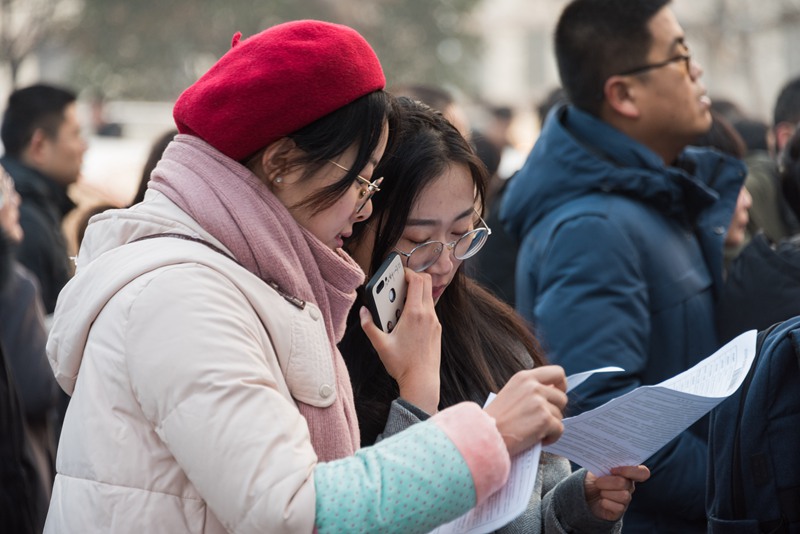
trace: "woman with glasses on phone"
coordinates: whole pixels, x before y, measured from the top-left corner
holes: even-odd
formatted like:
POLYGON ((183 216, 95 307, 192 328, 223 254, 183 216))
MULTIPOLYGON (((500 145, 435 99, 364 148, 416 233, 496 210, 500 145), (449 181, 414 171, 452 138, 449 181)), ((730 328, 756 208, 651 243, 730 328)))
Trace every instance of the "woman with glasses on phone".
MULTIPOLYGON (((428 370, 427 388, 407 388, 392 365, 373 354, 372 359, 364 357, 377 328, 359 304, 353 308, 340 349, 350 370, 363 445, 371 444, 462 401, 485 402, 489 393, 499 391, 519 370, 548 371, 538 345, 516 312, 466 276, 460 268, 463 261, 478 253, 492 232, 481 217, 487 172, 461 134, 438 113, 420 102, 400 97, 395 107, 398 128, 390 134, 389 148, 375 172, 385 178, 381 193, 373 201, 373 220, 355 229, 345 247, 370 276, 392 251, 401 255, 408 270, 430 274, 437 316, 442 327, 441 361, 419 359, 417 366, 428 370)), ((502 530, 506 532, 616 532, 633 491, 634 481, 645 481, 650 474, 644 466, 621 467, 615 475, 598 478, 582 469, 571 476, 568 460, 544 453, 533 497, 526 513, 502 530)), ((401 337, 396 329, 390 336, 401 337)))
MULTIPOLYGON (((60 385, 72 395, 59 444, 56 479, 45 532, 201 532, 206 533, 425 532, 460 515, 498 490, 508 475, 511 454, 560 435, 564 392, 551 388, 556 407, 545 426, 530 422, 542 403, 526 393, 539 382, 525 374, 498 394, 499 407, 462 403, 376 447, 359 450, 360 439, 349 376, 336 345, 364 273, 341 249, 342 241, 372 213, 371 198, 382 185, 374 172, 387 143, 390 102, 378 58, 363 38, 349 27, 316 21, 297 21, 276 26, 245 40, 235 35, 232 49, 178 98, 173 112, 179 131, 153 172, 144 201, 128 209, 108 211, 90 220, 78 257, 76 275, 60 295, 47 350, 60 385)), ((429 275, 409 274, 407 313, 397 331, 415 333, 414 343, 381 336, 383 354, 412 378, 411 353, 438 359, 440 330, 433 308, 429 275)), ((563 372, 550 379, 563 390, 563 372)))

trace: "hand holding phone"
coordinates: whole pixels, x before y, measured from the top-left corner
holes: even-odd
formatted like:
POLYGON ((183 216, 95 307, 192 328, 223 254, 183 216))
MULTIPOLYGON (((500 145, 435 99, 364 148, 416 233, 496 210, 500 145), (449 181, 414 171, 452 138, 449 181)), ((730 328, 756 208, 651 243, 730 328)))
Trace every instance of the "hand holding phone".
POLYGON ((371 313, 374 321, 378 327, 385 332, 391 332, 399 319, 405 302, 407 287, 404 270, 400 256, 393 251, 381 265, 365 287, 365 298, 367 307, 371 313))
POLYGON ((403 269, 398 257, 389 258, 378 272, 383 273, 372 278, 365 298, 367 305, 360 310, 359 315, 362 328, 376 351, 387 372, 397 383, 402 398, 430 414, 436 413, 439 402, 440 381, 441 327, 437 317, 432 296, 432 281, 430 275, 403 269), (396 322, 402 310, 402 320, 396 322), (393 332, 388 335, 387 330, 392 328, 393 332), (397 273, 390 277, 389 273, 397 273))

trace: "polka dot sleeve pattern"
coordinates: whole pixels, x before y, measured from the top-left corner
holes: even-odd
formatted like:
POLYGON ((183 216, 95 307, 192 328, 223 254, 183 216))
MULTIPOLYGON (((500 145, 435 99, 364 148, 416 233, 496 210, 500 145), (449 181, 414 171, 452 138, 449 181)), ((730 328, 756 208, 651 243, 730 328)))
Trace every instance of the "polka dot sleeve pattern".
POLYGON ((464 402, 440 412, 427 421, 419 423, 371 447, 360 450, 352 457, 316 466, 314 473, 316 496, 316 527, 319 533, 340 532, 423 533, 458 517, 489 496, 506 482, 510 466, 510 458, 494 421, 476 403, 464 402))
POLYGON ((472 473, 458 449, 444 431, 431 420, 416 425, 371 447, 360 450, 353 457, 318 465, 314 472, 316 495, 316 525, 319 534, 371 532, 394 533, 424 533, 465 513, 477 503, 472 473))

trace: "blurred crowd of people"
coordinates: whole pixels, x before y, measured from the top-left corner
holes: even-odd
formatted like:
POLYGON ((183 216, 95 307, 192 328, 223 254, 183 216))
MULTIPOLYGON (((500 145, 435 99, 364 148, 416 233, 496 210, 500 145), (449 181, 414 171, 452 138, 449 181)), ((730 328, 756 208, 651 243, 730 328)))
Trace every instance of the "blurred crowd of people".
MULTIPOLYGON (((465 102, 459 93, 422 83, 386 85, 380 65, 364 39, 345 27, 308 21, 278 26, 239 42, 175 104, 176 126, 154 140, 135 195, 126 206, 81 206, 76 236, 65 235, 64 218, 76 207, 69 195, 87 150, 73 90, 41 83, 13 91, 3 111, 0 203, 0 530, 11 532, 73 532, 118 527, 115 513, 142 526, 161 520, 199 532, 303 529, 422 532, 456 517, 495 490, 509 457, 535 442, 558 439, 562 416, 589 410, 640 386, 659 383, 693 366, 743 331, 760 330, 800 314, 800 78, 786 78, 769 123, 746 113, 746 102, 715 97, 667 0, 624 1, 574 0, 564 9, 553 36, 561 83, 535 105, 539 133, 529 154, 521 153, 512 133, 518 107, 465 102), (349 488, 354 523, 340 522, 337 483, 362 484, 408 505, 411 499, 391 483, 359 470, 358 462, 371 462, 413 487, 421 476, 471 487, 419 521, 349 488), (394 334, 384 334, 367 319, 354 295, 394 250, 409 269, 409 304, 394 334), (625 371, 595 378, 566 400, 563 376, 612 365, 625 371), (452 423, 458 418, 482 431, 488 452, 478 461, 464 451, 477 445, 452 423), (117 437, 146 472, 140 476, 108 459, 117 437), (132 245, 153 256, 153 266, 127 257, 104 265, 103 255, 132 245), (261 435, 262 409, 281 411, 280 428, 261 435), (279 76, 255 59, 284 55, 291 67, 279 76), (464 403, 483 403, 489 392, 501 393, 492 409, 463 411, 464 403), (433 462, 439 449, 444 467, 420 474, 412 464, 433 462), (287 361, 296 344, 322 360, 287 361), (158 278, 159 268, 193 264, 185 273, 158 278), (356 183, 357 209, 337 208, 356 183), (181 504, 157 504, 159 491, 176 492, 181 504), (243 353, 241 361, 210 337, 213 332, 243 353), (236 397, 252 421, 236 416, 229 396, 236 397), (140 293, 149 297, 150 309, 133 314, 140 293), (288 36, 325 57, 316 62, 288 36), (191 239, 204 245, 202 254, 182 249, 191 239), (97 305, 102 282, 116 288, 97 305), (311 314, 305 323, 284 319, 295 313, 311 314), (86 243, 73 258, 67 242, 86 243), (117 499, 113 490, 146 492, 117 499), (337 177, 314 189, 320 174, 337 177), (77 504, 104 509, 71 513, 77 504), (231 422, 213 415, 221 405, 231 422), (280 476, 269 471, 286 460, 280 476)), ((707 423, 702 419, 641 465, 601 478, 545 454, 537 489, 525 514, 502 532, 706 532, 707 423)), ((96 135, 124 136, 123 125, 107 120, 100 92, 91 96, 96 135)), ((418 516, 433 502, 425 499, 413 509, 418 516)))

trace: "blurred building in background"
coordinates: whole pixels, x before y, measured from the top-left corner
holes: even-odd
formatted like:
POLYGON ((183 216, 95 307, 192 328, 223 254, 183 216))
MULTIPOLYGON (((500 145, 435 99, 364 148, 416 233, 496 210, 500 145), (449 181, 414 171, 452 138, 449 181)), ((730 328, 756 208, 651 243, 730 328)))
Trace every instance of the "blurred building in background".
MULTIPOLYGON (((789 79, 800 74, 800 0, 673 0, 672 6, 687 33, 687 43, 705 71, 703 79, 710 95, 730 99, 756 118, 769 121, 774 100, 781 86, 789 79)), ((559 83, 552 45, 552 36, 555 22, 568 0, 492 0, 483 2, 478 6, 474 20, 484 42, 484 52, 478 63, 481 96, 489 101, 518 106, 528 106, 559 83)))
MULTIPOLYGON (((0 5, 0 100, 4 104, 13 85, 22 86, 41 81, 66 84, 81 93, 79 107, 90 143, 84 166, 83 191, 99 202, 124 205, 134 190, 151 141, 172 126, 171 107, 175 98, 228 48, 233 32, 242 31, 245 37, 275 23, 300 18, 317 18, 347 24, 362 32, 381 57, 390 84, 424 83, 442 86, 452 91, 464 106, 474 126, 481 130, 487 117, 484 105, 507 106, 515 113, 510 137, 523 158, 537 136, 538 118, 534 114, 534 104, 559 83, 552 45, 554 23, 568 0, 350 0, 136 0, 4 0, 0 5), (92 102, 98 93, 105 97, 104 118, 121 126, 121 138, 94 136, 92 102)), ((704 82, 711 97, 730 99, 755 118, 769 121, 774 99, 784 82, 800 73, 800 0, 673 0, 672 6, 685 29, 692 52, 705 69, 704 82)))

